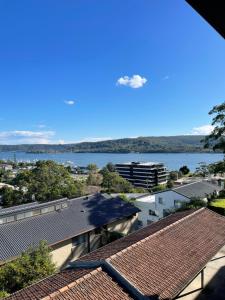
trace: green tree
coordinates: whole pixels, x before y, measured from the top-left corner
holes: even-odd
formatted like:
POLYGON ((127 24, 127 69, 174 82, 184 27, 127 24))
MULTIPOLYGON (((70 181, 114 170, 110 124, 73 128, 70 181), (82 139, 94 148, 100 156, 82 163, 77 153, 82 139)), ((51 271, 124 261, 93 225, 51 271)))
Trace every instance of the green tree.
POLYGON ((202 207, 206 207, 208 203, 203 200, 197 197, 192 197, 194 198, 191 198, 190 202, 184 202, 180 208, 178 209, 177 210, 177 211, 181 211, 185 210, 201 208, 202 207))
POLYGON ((23 171, 19 173, 15 179, 14 183, 21 188, 25 188, 27 192, 26 192, 24 196, 27 201, 32 201, 35 199, 36 201, 43 202, 49 201, 57 199, 64 197, 73 197, 82 196, 85 192, 85 184, 82 182, 75 181, 72 177, 67 168, 52 161, 38 161, 35 168, 31 170, 27 171, 23 171))
POLYGON ((197 175, 199 175, 203 177, 207 177, 205 176, 209 175, 210 171, 210 169, 206 163, 204 162, 200 162, 198 168, 197 166, 196 171, 197 175))
POLYGON ((206 148, 213 148, 213 150, 222 150, 225 154, 225 141, 224 137, 225 131, 225 102, 222 103, 222 104, 214 106, 211 111, 210 109, 209 115, 214 115, 213 119, 212 120, 212 126, 214 126, 214 128, 210 135, 206 136, 207 137, 203 140, 205 149, 206 148))
POLYGON ((16 205, 22 204, 22 203, 26 202, 25 199, 23 191, 19 190, 13 190, 13 188, 6 186, 5 185, 0 191, 2 198, 1 200, 3 208, 4 207, 10 207, 16 205))
POLYGON ((115 172, 116 170, 116 169, 113 163, 109 162, 108 164, 107 162, 106 169, 110 172, 115 172))
POLYGON ((2 299, 10 295, 10 294, 5 291, 1 291, 0 289, 0 299, 2 299))
POLYGON ((187 175, 190 171, 188 167, 185 165, 183 166, 178 170, 184 175, 187 175))
POLYGON ((151 188, 151 191, 154 192, 162 191, 166 189, 167 189, 167 185, 165 184, 161 184, 157 185, 151 188))
POLYGON ((91 173, 88 175, 87 182, 88 185, 99 186, 101 185, 103 180, 103 176, 99 173, 91 173))
POLYGON ((216 175, 217 174, 221 174, 225 173, 225 160, 217 162, 216 163, 210 164, 208 168, 209 168, 209 172, 212 174, 216 175))
POLYGON ((96 173, 98 170, 98 168, 96 164, 91 163, 91 165, 90 163, 87 167, 88 172, 89 170, 89 173, 96 173))
POLYGON ((167 187, 167 188, 171 189, 174 185, 172 180, 168 180, 166 185, 167 187))
POLYGON ((179 177, 177 176, 179 176, 177 171, 171 171, 169 174, 169 179, 174 181, 178 179, 179 177))
POLYGON ((41 279, 54 273, 55 271, 55 266, 51 260, 50 249, 45 241, 41 241, 37 248, 30 248, 26 251, 22 253, 20 257, 12 261, 7 263, 0 268, 0 286, 3 292, 12 293, 29 285, 36 281, 41 279))
POLYGON ((103 174, 103 179, 102 186, 105 191, 111 193, 126 193, 133 192, 134 190, 133 186, 128 181, 121 177, 118 173, 114 172, 105 171, 103 174))

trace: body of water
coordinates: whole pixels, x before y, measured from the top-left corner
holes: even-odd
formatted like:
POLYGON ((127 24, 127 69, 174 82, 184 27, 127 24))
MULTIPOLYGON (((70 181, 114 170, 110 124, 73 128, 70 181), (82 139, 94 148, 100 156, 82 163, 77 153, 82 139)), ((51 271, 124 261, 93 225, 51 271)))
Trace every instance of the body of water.
MULTIPOLYGON (((178 170, 181 166, 186 165, 190 168, 193 172, 200 162, 204 162, 208 164, 218 161, 223 159, 224 155, 223 154, 207 153, 144 153, 146 154, 140 153, 116 154, 114 153, 66 153, 50 154, 48 153, 44 154, 40 154, 20 152, 15 152, 17 161, 24 161, 47 160, 52 160, 56 161, 60 163, 64 163, 71 162, 71 164, 81 166, 86 166, 90 163, 95 163, 100 168, 104 166, 109 162, 116 163, 120 163, 132 161, 145 161, 160 162, 164 163, 169 170, 178 170)), ((0 159, 7 159, 14 160, 14 152, 0 152, 0 159)))

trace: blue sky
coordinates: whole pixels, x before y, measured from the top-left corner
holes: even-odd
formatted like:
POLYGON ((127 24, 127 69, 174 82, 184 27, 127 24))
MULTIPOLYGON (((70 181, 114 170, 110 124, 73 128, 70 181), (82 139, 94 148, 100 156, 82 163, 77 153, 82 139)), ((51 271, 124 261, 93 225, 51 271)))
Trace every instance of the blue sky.
POLYGON ((57 143, 114 138, 159 135, 171 135, 205 133, 209 132, 211 119, 208 113, 212 106, 224 101, 225 91, 225 43, 221 36, 184 1, 178 0, 63 0, 22 0, 18 1, 2 0, 0 6, 0 143, 57 143))

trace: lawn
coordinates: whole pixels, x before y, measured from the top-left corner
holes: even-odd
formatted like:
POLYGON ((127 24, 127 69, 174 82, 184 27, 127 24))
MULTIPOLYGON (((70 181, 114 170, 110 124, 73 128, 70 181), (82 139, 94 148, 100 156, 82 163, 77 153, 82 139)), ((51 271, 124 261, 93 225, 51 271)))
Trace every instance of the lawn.
POLYGON ((212 206, 216 207, 220 207, 225 208, 225 199, 217 199, 213 201, 209 204, 212 206))

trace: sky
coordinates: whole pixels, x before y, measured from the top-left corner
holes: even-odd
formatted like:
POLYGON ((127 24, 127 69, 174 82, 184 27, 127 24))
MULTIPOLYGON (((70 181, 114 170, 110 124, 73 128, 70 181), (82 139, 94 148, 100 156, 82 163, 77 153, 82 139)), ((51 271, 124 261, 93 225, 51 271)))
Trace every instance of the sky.
POLYGON ((23 0, 18 1, 8 0, 0 0, 0 144, 41 143, 66 143, 143 136, 157 136, 191 134, 207 134, 212 130, 209 110, 215 105, 225 101, 225 44, 223 38, 183 0, 23 0))

